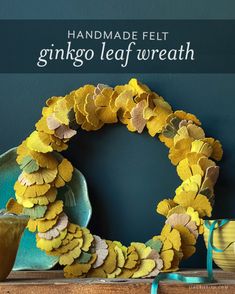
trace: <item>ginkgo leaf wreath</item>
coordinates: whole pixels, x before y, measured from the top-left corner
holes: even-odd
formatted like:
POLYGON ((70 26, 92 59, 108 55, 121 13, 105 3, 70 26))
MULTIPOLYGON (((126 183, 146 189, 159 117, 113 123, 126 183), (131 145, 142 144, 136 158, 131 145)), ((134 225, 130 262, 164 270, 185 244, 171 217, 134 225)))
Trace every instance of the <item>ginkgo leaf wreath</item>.
POLYGON ((17 149, 17 161, 22 171, 14 187, 17 202, 12 199, 7 203, 8 210, 18 213, 23 213, 30 216, 28 228, 31 232, 36 232, 37 247, 44 251, 49 255, 58 256, 60 264, 64 266, 64 277, 138 278, 155 276, 161 271, 166 272, 178 270, 180 261, 189 257, 195 252, 195 246, 198 236, 203 233, 203 217, 210 217, 214 200, 214 187, 219 174, 219 168, 215 163, 221 159, 223 151, 219 141, 206 136, 199 120, 194 115, 181 110, 173 111, 171 107, 163 98, 135 79, 131 79, 127 85, 119 85, 113 88, 104 84, 92 85, 86 85, 63 97, 53 97, 49 99, 42 111, 42 117, 36 124, 36 129, 17 149), (116 241, 105 240, 98 236, 92 234, 89 230, 71 222, 63 210, 63 201, 57 199, 57 190, 63 186, 72 179, 73 165, 66 159, 59 160, 55 152, 61 152, 67 149, 69 140, 81 129, 88 131, 94 131, 99 129, 105 124, 111 124, 119 121, 126 125, 129 131, 140 133, 146 128, 151 136, 157 136, 169 149, 169 157, 183 183, 175 191, 173 199, 165 199, 158 204, 156 209, 158 213, 166 217, 166 222, 160 234, 153 237, 145 243, 133 242, 127 247, 116 241))

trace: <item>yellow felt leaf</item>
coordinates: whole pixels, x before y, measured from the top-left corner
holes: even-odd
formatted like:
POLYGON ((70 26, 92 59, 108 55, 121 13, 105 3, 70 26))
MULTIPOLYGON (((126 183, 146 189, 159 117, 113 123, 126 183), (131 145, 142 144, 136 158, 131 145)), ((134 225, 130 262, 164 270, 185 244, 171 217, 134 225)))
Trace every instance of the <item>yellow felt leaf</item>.
POLYGON ((179 148, 177 144, 179 142, 183 139, 186 139, 190 137, 188 131, 187 126, 182 126, 177 132, 177 133, 174 137, 174 144, 175 148, 179 148))
POLYGON ((54 219, 50 220, 37 220, 37 224, 38 232, 44 233, 49 230, 57 223, 59 215, 58 217, 57 215, 54 219))
POLYGON ((170 149, 169 155, 169 159, 170 159, 173 165, 177 165, 180 161, 184 159, 190 151, 191 149, 192 139, 190 138, 184 138, 177 142, 177 147, 176 149, 173 145, 170 149))
POLYGON ((64 100, 65 98, 67 108, 69 111, 74 107, 75 101, 74 102, 75 98, 75 90, 69 93, 70 94, 65 95, 64 100))
POLYGON ((164 143, 166 147, 170 148, 172 147, 174 142, 172 138, 168 138, 163 135, 164 134, 159 134, 159 137, 158 137, 160 141, 164 143))
POLYGON ((27 186, 30 186, 35 184, 40 185, 44 184, 45 183, 49 183, 53 182, 57 175, 57 170, 56 168, 53 170, 45 168, 42 168, 37 171, 29 174, 23 171, 19 178, 21 183, 27 186))
MULTIPOLYGON (((120 246, 120 244, 116 246, 115 245, 114 249, 116 253, 117 259, 117 266, 116 268, 112 273, 108 274, 107 275, 108 278, 115 278, 119 275, 120 275, 122 271, 122 267, 124 266, 125 262, 125 258, 122 250, 120 246)), ((113 244, 116 244, 114 241, 113 244)))
POLYGON ((94 239, 94 238, 90 232, 87 228, 82 228, 83 236, 83 243, 82 250, 87 252, 89 250, 94 239))
POLYGON ((54 96, 50 97, 48 100, 47 98, 46 104, 47 106, 52 107, 57 103, 57 101, 61 100, 63 97, 61 96, 54 96))
POLYGON ((22 185, 17 181, 14 187, 15 190, 17 195, 26 198, 28 198, 41 196, 47 193, 49 190, 51 186, 49 184, 37 185, 33 185, 28 187, 22 185))
POLYGON ((63 159, 61 163, 58 166, 58 173, 54 183, 57 188, 62 187, 64 186, 66 182, 70 182, 72 178, 73 172, 73 167, 71 163, 66 159, 63 159))
POLYGON ((211 158, 212 158, 217 161, 220 161, 222 159, 223 153, 222 145, 221 145, 220 141, 216 140, 213 138, 207 138, 203 139, 204 142, 209 143, 212 148, 213 152, 212 150, 211 158))
POLYGON ((75 113, 75 116, 76 122, 78 125, 82 125, 86 120, 85 114, 84 116, 78 109, 76 104, 74 109, 75 113))
POLYGON ((96 111, 96 113, 99 119, 104 123, 114 123, 118 121, 116 111, 113 111, 113 109, 111 106, 110 101, 111 99, 115 99, 117 95, 116 94, 113 90, 112 88, 104 88, 100 94, 96 96, 95 100, 95 104, 97 108, 96 111))
POLYGON ((113 93, 113 89, 108 87, 106 88, 104 88, 99 94, 95 96, 95 100, 94 101, 95 105, 97 108, 100 107, 105 107, 109 106, 109 102, 111 97, 113 93))
POLYGON ((113 111, 122 110, 124 112, 126 111, 130 112, 132 109, 136 104, 133 99, 133 95, 132 91, 130 91, 126 90, 126 91, 120 93, 116 99, 115 102, 115 109, 113 109, 113 111))
POLYGON ((192 142, 191 152, 195 152, 200 153, 206 156, 206 157, 210 157, 212 153, 213 150, 210 144, 207 143, 202 141, 203 140, 194 140, 196 141, 192 142))
POLYGON ((174 256, 174 250, 170 249, 171 250, 162 251, 160 254, 160 256, 163 261, 163 266, 164 264, 163 271, 165 271, 171 268, 171 266, 174 256))
POLYGON ((37 243, 36 243, 38 248, 45 251, 50 251, 54 249, 59 247, 60 246, 62 241, 65 237, 67 233, 67 232, 66 228, 64 231, 61 231, 59 236, 50 240, 48 240, 38 237, 38 235, 36 235, 37 243))
MULTIPOLYGON (((194 175, 198 174, 202 176, 204 175, 204 167, 206 164, 210 164, 207 162, 202 162, 203 166, 200 164, 200 160, 198 164, 192 164, 190 165, 189 161, 187 158, 180 161, 177 167, 177 172, 179 176, 183 181, 186 180, 194 175)), ((206 158, 205 156, 206 160, 209 160, 206 158)))
POLYGON ((163 246, 162 250, 167 250, 172 248, 178 251, 180 250, 181 242, 180 235, 178 231, 170 226, 171 225, 166 224, 163 228, 161 232, 161 236, 163 240, 163 246))
POLYGON ((153 137, 158 133, 160 133, 166 123, 166 120, 168 116, 172 111, 168 103, 159 99, 156 99, 156 103, 155 101, 156 106, 154 109, 154 117, 150 118, 147 123, 147 126, 149 134, 153 137))
POLYGON ((73 235, 71 236, 80 238, 83 234, 83 232, 80 226, 76 224, 70 223, 69 222, 68 231, 73 235))
POLYGON ((117 255, 114 249, 115 245, 110 241, 106 241, 108 245, 108 249, 109 251, 108 255, 103 264, 100 268, 102 268, 106 274, 111 274, 116 269, 117 265, 117 255))
POLYGON ((27 147, 32 151, 34 151, 44 153, 52 152, 54 150, 60 152, 67 149, 68 147, 68 145, 64 143, 64 141, 60 139, 53 135, 42 132, 40 132, 34 131, 27 140, 27 147), (28 141, 29 139, 29 143, 28 145, 28 141), (31 137, 32 135, 32 139, 31 137), (39 139, 39 143, 38 141, 39 139))
POLYGON ((27 229, 31 232, 35 232, 37 229, 37 220, 29 219, 27 226, 27 229))
POLYGON ((189 229, 181 225, 176 225, 175 227, 180 233, 182 245, 181 244, 181 249, 183 253, 183 258, 186 259, 188 258, 195 253, 196 249, 194 245, 196 244, 196 239, 194 235, 189 231, 189 229))
POLYGON ((102 269, 102 267, 100 268, 91 268, 86 276, 86 277, 91 278, 107 278, 106 272, 102 269))
POLYGON ((216 166, 215 162, 211 160, 206 157, 201 157, 198 161, 198 166, 199 164, 204 173, 202 174, 205 174, 207 169, 210 167, 214 167, 216 166))
POLYGON ((135 268, 139 260, 139 256, 137 252, 137 251, 134 246, 129 246, 127 249, 127 256, 124 267, 127 269, 131 269, 135 268))
POLYGON ((134 92, 135 90, 137 94, 140 95, 143 93, 150 92, 151 92, 147 85, 145 85, 139 82, 137 79, 133 78, 129 81, 128 85, 130 85, 133 89, 134 87, 134 92))
POLYGON ((107 107, 98 108, 96 111, 96 113, 100 120, 104 123, 116 123, 118 121, 117 116, 117 114, 111 110, 111 109, 109 106, 107 107))
MULTIPOLYGON (((145 106, 143 110, 143 118, 147 121, 151 119, 151 118, 155 116, 154 107, 154 105, 152 106, 149 105, 153 102, 151 101, 150 100, 148 95, 146 106, 145 104, 145 106)), ((142 101, 141 99, 140 103, 142 101)), ((145 99, 144 101, 146 101, 145 99)))
POLYGON ((199 226, 201 222, 201 220, 197 211, 195 211, 192 207, 188 207, 186 211, 188 215, 189 214, 191 218, 191 220, 195 222, 197 226, 199 226))
POLYGON ((18 181, 17 181, 14 186, 14 189, 16 193, 16 195, 23 197, 23 196, 26 191, 27 187, 23 185, 20 185, 22 184, 18 181))
POLYGON ((117 277, 121 279, 128 279, 132 277, 135 272, 139 269, 139 265, 135 266, 137 267, 131 269, 123 268, 121 272, 117 277))
POLYGON ((195 175, 194 175, 183 182, 182 183, 176 190, 176 194, 178 194, 182 192, 183 191, 194 191, 196 194, 199 191, 202 184, 202 176, 199 174, 195 175))
POLYGON ((72 265, 67 265, 64 269, 64 274, 65 278, 71 278, 80 277, 85 274, 88 273, 91 267, 91 264, 82 264, 76 263, 72 265))
POLYGON ((188 162, 188 161, 187 157, 186 159, 181 160, 178 165, 177 168, 177 173, 182 180, 185 180, 193 175, 192 169, 188 162))
POLYGON ((85 120, 81 126, 82 129, 88 131, 94 131, 100 129, 103 125, 104 124, 100 119, 98 124, 99 125, 95 126, 87 121, 85 120))
POLYGON ((132 278, 139 278, 143 277, 147 275, 154 269, 156 265, 154 260, 148 259, 144 259, 146 260, 142 260, 138 269, 132 276, 132 278))
POLYGON ((17 148, 17 158, 16 160, 18 164, 22 164, 21 163, 25 156, 30 155, 30 150, 27 146, 26 140, 24 140, 17 148))
POLYGON ((115 248, 114 248, 117 255, 117 266, 121 268, 124 266, 125 262, 125 257, 122 250, 119 246, 115 246, 115 248))
POLYGON ((208 158, 203 155, 204 154, 194 152, 190 152, 187 156, 188 162, 190 165, 198 164, 199 160, 203 157, 206 158, 208 158))
POLYGON ((108 278, 112 279, 117 277, 117 276, 121 274, 122 270, 122 269, 118 267, 119 268, 114 269, 116 270, 110 274, 107 274, 107 278, 108 278))
POLYGON ((89 94, 93 95, 95 88, 93 85, 84 85, 86 86, 82 87, 75 91, 75 96, 74 98, 76 107, 79 112, 84 116, 86 116, 85 106, 86 100, 87 95, 89 94))
POLYGON ((17 197, 17 201, 21 204, 26 208, 31 208, 35 205, 47 205, 50 203, 54 202, 56 198, 57 192, 58 191, 54 188, 50 188, 47 193, 43 195, 38 197, 28 198, 22 198, 18 196, 17 197))
POLYGON ((36 124, 35 126, 37 131, 42 132, 44 132, 48 134, 53 134, 54 132, 54 131, 49 129, 48 126, 47 121, 47 117, 43 116, 36 124))
POLYGON ((191 191, 185 192, 187 191, 184 191, 179 194, 178 194, 174 197, 174 201, 180 205, 186 208, 191 207, 198 212, 201 217, 207 216, 210 217, 211 215, 212 208, 210 203, 207 197, 203 195, 199 194, 197 195, 195 192, 191 191))
POLYGON ((28 186, 23 196, 26 198, 36 197, 41 196, 47 193, 49 190, 51 186, 48 184, 45 184, 41 185, 33 185, 29 187, 28 186))
POLYGON ((92 125, 96 127, 97 126, 99 125, 99 119, 96 113, 96 107, 94 101, 93 96, 92 94, 88 94, 86 97, 85 104, 85 108, 84 106, 87 121, 92 125))
POLYGON ((171 263, 171 267, 168 269, 162 269, 161 271, 165 273, 167 273, 174 272, 179 270, 179 262, 181 261, 180 257, 181 257, 179 254, 179 252, 174 252, 174 256, 172 261, 171 263))
POLYGON ((45 153, 54 151, 53 150, 53 148, 46 143, 50 143, 48 142, 43 141, 39 135, 40 134, 36 131, 35 131, 28 137, 27 142, 27 147, 31 150, 38 152, 45 153))
POLYGON ((134 88, 134 87, 128 84, 124 84, 126 85, 119 85, 115 86, 114 91, 115 89, 115 91, 118 95, 122 93, 122 92, 129 91, 132 93, 132 97, 133 96, 137 95, 137 91, 134 88))
POLYGON ((33 151, 30 151, 30 154, 35 161, 36 161, 39 166, 43 168, 52 169, 52 170, 56 168, 58 164, 58 162, 53 154, 49 153, 41 153, 33 151))
POLYGON ((143 243, 136 242, 132 242, 131 245, 132 246, 136 249, 137 252, 140 259, 146 259, 148 257, 152 250, 151 247, 147 246, 143 243))
POLYGON ((78 246, 76 247, 70 251, 60 256, 59 263, 62 265, 71 265, 74 261, 75 259, 79 257, 82 251, 81 250, 80 246, 78 246))
POLYGON ((71 240, 69 240, 68 241, 67 236, 63 240, 59 248, 50 252, 50 255, 58 256, 63 255, 71 251, 77 247, 81 248, 82 244, 82 239, 75 238, 71 240))
POLYGON ((160 214, 166 216, 167 216, 169 212, 173 207, 177 205, 173 200, 169 199, 166 199, 162 200, 162 201, 158 203, 156 211, 160 214))
POLYGON ((23 206, 19 204, 12 198, 10 198, 7 203, 6 206, 6 208, 9 213, 20 214, 23 212, 23 206))
POLYGON ((184 214, 186 213, 186 209, 182 206, 178 205, 169 210, 168 215, 167 213, 167 218, 173 214, 184 214))
POLYGON ((194 221, 196 224, 198 228, 198 232, 199 234, 203 234, 204 230, 204 220, 201 218, 200 217, 198 212, 191 207, 188 207, 186 213, 191 216, 191 221, 194 221))
POLYGON ((177 110, 179 111, 175 111, 174 114, 176 116, 182 120, 187 120, 191 121, 190 120, 194 122, 195 124, 200 125, 201 125, 201 123, 197 118, 196 116, 190 113, 187 113, 181 110, 177 110))
POLYGON ((68 114, 70 110, 70 107, 68 107, 68 104, 65 98, 62 98, 57 101, 54 106, 54 115, 57 120, 62 124, 67 125, 69 124, 68 114))
POLYGON ((52 147, 54 151, 61 152, 67 149, 68 147, 68 145, 64 143, 64 141, 60 139, 53 135, 50 135, 50 138, 48 138, 50 141, 51 147, 52 147))
POLYGON ((43 218, 43 219, 50 220, 54 219, 57 216, 63 211, 63 202, 62 200, 59 200, 55 201, 55 202, 48 205, 47 210, 43 218))

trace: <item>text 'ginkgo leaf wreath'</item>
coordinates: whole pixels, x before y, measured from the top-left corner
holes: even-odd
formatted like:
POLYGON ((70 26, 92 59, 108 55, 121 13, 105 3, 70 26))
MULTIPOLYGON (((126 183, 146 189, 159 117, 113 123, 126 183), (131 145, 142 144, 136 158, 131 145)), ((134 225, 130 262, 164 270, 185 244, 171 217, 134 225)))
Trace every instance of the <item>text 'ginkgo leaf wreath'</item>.
POLYGON ((219 174, 219 168, 215 162, 220 160, 223 152, 219 141, 206 136, 199 120, 192 114, 181 111, 173 111, 170 106, 163 98, 135 79, 131 79, 127 85, 119 85, 113 88, 103 84, 85 86, 73 91, 64 97, 51 97, 42 111, 42 118, 36 123, 36 129, 18 148, 18 154, 17 161, 22 171, 15 185, 16 202, 12 198, 8 203, 8 210, 29 215, 28 229, 36 234, 37 247, 44 251, 49 255, 58 256, 60 264, 64 266, 64 277, 138 278, 154 277, 161 271, 166 272, 178 270, 180 261, 189 257, 195 252, 195 246, 198 235, 203 233, 203 217, 210 217, 214 200, 214 187, 219 174), (67 149, 69 140, 82 128, 87 131, 94 131, 99 129, 105 124, 111 124, 119 121, 126 125, 129 131, 141 133, 146 127, 151 136, 157 136, 169 149, 169 157, 183 183, 176 190, 172 199, 166 199, 157 204, 157 212, 167 218, 160 234, 153 237, 145 243, 132 242, 127 248, 117 241, 109 241, 92 234, 89 230, 71 222, 63 211, 63 201, 57 199, 57 190, 71 180, 73 172, 73 165, 66 159, 58 159, 54 152, 60 152, 67 149))

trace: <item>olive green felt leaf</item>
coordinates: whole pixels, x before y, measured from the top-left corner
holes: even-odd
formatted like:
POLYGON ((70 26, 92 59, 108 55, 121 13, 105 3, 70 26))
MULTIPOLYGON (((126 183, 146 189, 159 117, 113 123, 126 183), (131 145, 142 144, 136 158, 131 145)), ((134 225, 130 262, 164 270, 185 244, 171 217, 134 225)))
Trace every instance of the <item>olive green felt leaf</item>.
POLYGON ((150 247, 155 250, 159 253, 162 247, 162 243, 161 240, 157 239, 159 240, 155 240, 151 239, 145 243, 145 245, 150 247))
POLYGON ((31 156, 28 155, 24 157, 20 165, 20 169, 24 170, 27 173, 32 173, 38 171, 40 167, 39 166, 36 162, 31 156))
POLYGON ((85 264, 89 262, 92 256, 93 255, 85 252, 82 252, 78 259, 76 259, 76 263, 83 264, 85 264))
POLYGON ((172 138, 176 135, 177 131, 179 128, 180 119, 176 117, 172 118, 168 124, 167 124, 163 130, 162 134, 166 137, 168 138, 172 138))
POLYGON ((36 205, 32 208, 24 208, 23 210, 23 214, 30 216, 31 219, 36 219, 44 217, 45 214, 47 209, 47 206, 44 206, 36 205))

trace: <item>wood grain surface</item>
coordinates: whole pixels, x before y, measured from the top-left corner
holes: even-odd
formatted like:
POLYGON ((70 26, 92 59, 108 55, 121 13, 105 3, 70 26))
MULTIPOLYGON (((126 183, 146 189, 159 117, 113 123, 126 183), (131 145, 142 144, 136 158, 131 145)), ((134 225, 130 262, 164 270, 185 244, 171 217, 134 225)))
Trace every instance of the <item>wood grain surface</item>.
MULTIPOLYGON (((114 279, 64 279, 62 271, 21 271, 19 272, 12 272, 5 282, 0 283, 0 294, 61 294, 81 294, 104 294, 108 293, 113 294, 143 294, 150 293, 152 279, 130 279, 126 280, 114 279)), ((159 290, 159 294, 194 294, 228 294, 235 293, 235 273, 227 273, 219 270, 215 271, 216 283, 208 284, 199 284, 195 285, 189 284, 184 284, 179 282, 167 281, 160 282, 159 290)), ((181 273, 190 276, 206 276, 206 272, 201 270, 191 270, 189 271, 181 271, 181 273)))

